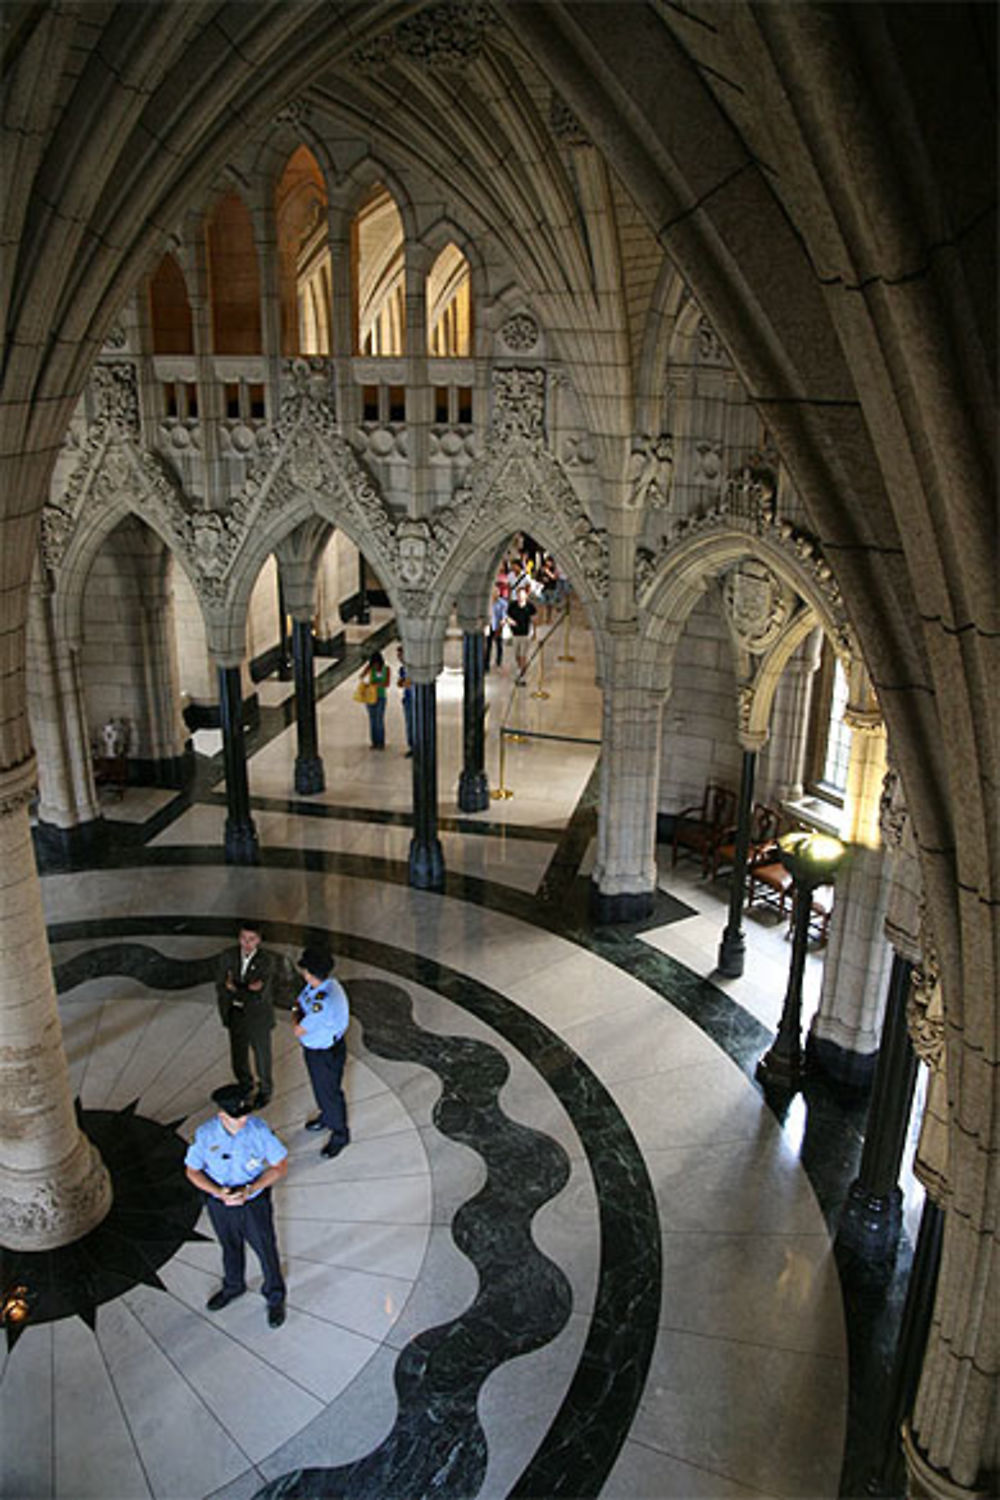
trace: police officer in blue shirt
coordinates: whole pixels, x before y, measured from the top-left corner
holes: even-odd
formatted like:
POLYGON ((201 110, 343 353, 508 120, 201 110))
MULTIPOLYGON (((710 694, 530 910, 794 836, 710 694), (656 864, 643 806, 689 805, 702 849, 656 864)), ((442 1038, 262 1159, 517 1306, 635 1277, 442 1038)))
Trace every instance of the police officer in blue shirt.
POLYGON ((327 949, 309 945, 302 954, 298 965, 305 983, 294 1004, 295 1032, 299 1039, 320 1114, 306 1123, 307 1130, 328 1130, 330 1134, 321 1154, 333 1158, 350 1142, 342 1080, 346 1058, 345 1034, 349 1023, 349 1010, 347 997, 341 985, 331 977, 335 961, 327 949))
POLYGON ((249 1241, 263 1269, 262 1294, 267 1301, 269 1327, 276 1328, 285 1322, 285 1285, 281 1272, 273 1220, 270 1186, 287 1173, 287 1149, 262 1120, 251 1115, 251 1104, 238 1085, 227 1085, 214 1091, 211 1097, 218 1107, 218 1115, 199 1127, 184 1159, 188 1179, 207 1196, 208 1214, 223 1251, 223 1286, 208 1299, 207 1309, 216 1313, 245 1292, 245 1244, 249 1241))

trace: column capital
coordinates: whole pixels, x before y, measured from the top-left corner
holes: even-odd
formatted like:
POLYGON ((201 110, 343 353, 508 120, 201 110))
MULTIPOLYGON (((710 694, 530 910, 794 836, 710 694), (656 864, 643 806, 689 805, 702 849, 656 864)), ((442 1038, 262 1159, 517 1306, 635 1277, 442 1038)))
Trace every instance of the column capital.
POLYGON ((36 791, 38 778, 36 757, 33 750, 25 759, 13 766, 0 771, 0 816, 8 816, 30 803, 36 791))

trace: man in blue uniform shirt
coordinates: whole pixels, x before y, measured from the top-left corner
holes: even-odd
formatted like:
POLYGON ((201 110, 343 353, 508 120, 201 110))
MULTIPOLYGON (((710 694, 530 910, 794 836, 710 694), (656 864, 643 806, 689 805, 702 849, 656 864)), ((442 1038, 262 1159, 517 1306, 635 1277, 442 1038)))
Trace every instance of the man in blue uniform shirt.
POLYGON ((216 1313, 245 1292, 245 1245, 248 1241, 261 1263, 263 1274, 262 1294, 267 1302, 269 1327, 277 1328, 285 1321, 285 1292, 274 1228, 270 1188, 287 1172, 287 1149, 262 1120, 250 1115, 251 1104, 237 1084, 216 1089, 211 1097, 218 1107, 218 1115, 199 1127, 184 1159, 188 1179, 207 1196, 207 1211, 223 1251, 223 1285, 206 1303, 208 1310, 216 1313))
POLYGON ((321 1154, 334 1158, 350 1140, 342 1082, 346 1056, 345 1035, 349 1021, 348 1001, 342 986, 331 977, 334 961, 327 949, 310 946, 300 955, 299 966, 305 983, 294 1004, 295 1032, 300 1040, 319 1112, 305 1127, 310 1130, 328 1129, 330 1134, 321 1154))

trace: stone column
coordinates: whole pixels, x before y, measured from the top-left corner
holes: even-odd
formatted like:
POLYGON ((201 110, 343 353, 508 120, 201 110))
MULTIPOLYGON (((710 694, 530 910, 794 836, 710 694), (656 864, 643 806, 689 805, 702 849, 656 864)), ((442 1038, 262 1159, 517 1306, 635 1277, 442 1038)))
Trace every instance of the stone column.
POLYGON ((657 886, 656 841, 658 781, 663 695, 653 690, 626 685, 612 675, 604 690, 600 804, 597 855, 591 889, 591 907, 596 920, 603 923, 640 921, 652 912, 657 886))
POLYGON ((33 738, 38 751, 39 796, 36 838, 40 851, 62 863, 90 859, 103 847, 105 828, 94 784, 78 655, 74 646, 57 641, 52 611, 52 594, 36 568, 30 592, 27 637, 27 696, 33 738))
POLYGON ((0 1242, 12 1250, 42 1251, 69 1244, 85 1235, 103 1219, 112 1201, 111 1180, 96 1150, 78 1126, 71 1095, 28 817, 28 807, 35 785, 35 756, 0 775, 0 1103, 0 1242))
POLYGON ((294 775, 295 792, 302 795, 312 795, 323 791, 325 786, 324 767, 318 751, 318 741, 315 684, 313 665, 313 636, 311 619, 294 618, 292 643, 297 729, 297 751, 294 775))
POLYGON ((917 1073, 917 1062, 907 1027, 907 1008, 912 970, 909 960, 895 953, 859 1172, 851 1187, 838 1225, 837 1244, 870 1264, 892 1264, 902 1222, 902 1194, 898 1181, 917 1073))
POLYGON ((443 890, 445 871, 442 847, 437 832, 436 692, 436 682, 432 680, 428 682, 413 681, 413 712, 414 740, 412 765, 413 783, 413 828, 409 856, 409 883, 418 889, 443 890))
POLYGON ((742 925, 746 880, 746 869, 749 849, 758 747, 744 742, 736 832, 727 924, 720 943, 717 964, 720 973, 726 977, 739 977, 744 972, 745 942, 742 925))
POLYGON ((218 669, 219 678, 220 725, 222 730, 227 802, 227 815, 225 831, 225 856, 228 863, 246 865, 258 863, 259 851, 256 831, 251 815, 242 711, 241 667, 220 665, 218 669))
POLYGON ((815 675, 820 662, 823 633, 818 627, 798 647, 786 665, 776 688, 771 716, 771 730, 767 759, 767 780, 772 789, 771 795, 776 802, 795 801, 803 795, 805 757, 809 725, 809 714, 815 675))
POLYGON ((885 767, 885 729, 866 684, 853 695, 844 716, 852 731, 848 778, 840 834, 850 850, 839 875, 819 1007, 813 1019, 806 1049, 810 1062, 849 1087, 869 1087, 875 1070, 891 956, 883 927, 888 899, 891 868, 880 841, 879 810, 885 767))
POLYGON ((460 774, 458 790, 458 807, 465 812, 477 812, 485 810, 489 805, 489 790, 485 767, 485 688, 484 667, 485 645, 482 628, 463 631, 463 767, 460 774))

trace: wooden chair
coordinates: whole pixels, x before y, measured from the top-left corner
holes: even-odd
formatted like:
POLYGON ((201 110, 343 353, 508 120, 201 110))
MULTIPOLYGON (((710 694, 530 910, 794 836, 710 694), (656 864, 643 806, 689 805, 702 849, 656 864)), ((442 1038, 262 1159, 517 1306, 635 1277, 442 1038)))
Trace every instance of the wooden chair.
MULTIPOLYGON (((747 860, 748 866, 753 864, 761 853, 772 847, 779 831, 781 816, 777 810, 763 803, 755 803, 751 812, 750 837, 747 860)), ((727 831, 725 836, 712 852, 711 873, 713 880, 721 868, 732 865, 735 855, 735 829, 727 831)))
POLYGON ((793 882, 791 874, 779 858, 776 842, 761 846, 754 859, 748 862, 746 903, 748 908, 758 904, 764 904, 777 910, 782 918, 791 915, 793 882))
POLYGON ((709 873, 714 852, 717 846, 732 835, 736 806, 735 792, 716 783, 707 783, 701 804, 683 810, 675 816, 672 844, 672 865, 676 865, 680 852, 688 851, 701 859, 703 877, 709 873))

